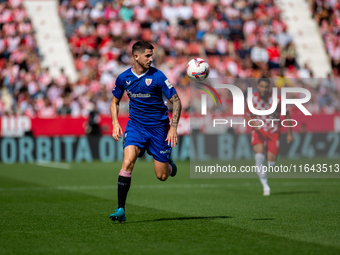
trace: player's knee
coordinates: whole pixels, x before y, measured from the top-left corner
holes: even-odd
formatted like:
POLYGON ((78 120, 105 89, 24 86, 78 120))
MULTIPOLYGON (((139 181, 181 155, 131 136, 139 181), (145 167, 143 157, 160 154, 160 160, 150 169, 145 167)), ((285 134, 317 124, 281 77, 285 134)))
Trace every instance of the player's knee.
POLYGON ((255 153, 255 158, 256 164, 262 164, 264 162, 265 158, 264 154, 262 153, 255 153))
POLYGON ((133 171, 132 170, 134 166, 134 162, 133 161, 128 159, 124 159, 123 162, 123 168, 125 168, 127 170, 133 171))
POLYGON ((160 181, 166 181, 168 177, 169 176, 165 173, 160 173, 162 174, 158 174, 157 177, 160 181))

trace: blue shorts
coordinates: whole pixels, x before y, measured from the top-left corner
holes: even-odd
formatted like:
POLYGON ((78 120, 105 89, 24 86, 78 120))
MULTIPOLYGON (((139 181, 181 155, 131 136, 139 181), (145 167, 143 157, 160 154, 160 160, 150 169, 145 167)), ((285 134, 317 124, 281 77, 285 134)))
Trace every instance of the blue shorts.
POLYGON ((154 127, 148 127, 142 126, 133 121, 129 120, 127 124, 126 129, 124 135, 124 140, 123 147, 125 148, 126 146, 133 145, 138 147, 142 150, 139 156, 140 157, 144 156, 145 150, 147 150, 148 154, 153 156, 158 162, 166 163, 170 161, 171 151, 172 149, 170 145, 168 145, 168 141, 165 141, 168 133, 169 125, 170 124, 166 124, 154 127))

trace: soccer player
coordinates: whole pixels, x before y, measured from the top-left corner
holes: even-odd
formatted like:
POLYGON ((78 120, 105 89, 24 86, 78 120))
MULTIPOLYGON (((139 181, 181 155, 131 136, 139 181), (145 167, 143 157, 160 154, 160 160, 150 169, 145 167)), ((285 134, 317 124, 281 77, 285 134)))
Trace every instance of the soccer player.
POLYGON ((113 96, 110 108, 112 118, 113 130, 112 136, 117 142, 123 135, 122 129, 118 121, 118 113, 120 100, 125 90, 130 99, 129 108, 129 120, 127 124, 123 139, 124 157, 118 179, 118 207, 113 214, 109 215, 111 220, 126 221, 125 208, 126 198, 130 187, 132 172, 137 158, 143 156, 145 149, 154 159, 154 168, 156 176, 159 180, 164 181, 170 176, 174 177, 177 172, 177 168, 175 164, 171 159, 171 149, 178 144, 177 128, 181 112, 181 102, 175 89, 164 74, 159 70, 151 66, 154 48, 149 42, 139 41, 133 45, 132 50, 134 61, 133 66, 122 73, 118 76, 112 92, 113 96), (171 125, 169 125, 168 110, 163 95, 173 104, 173 115, 171 125))
MULTIPOLYGON (((266 158, 268 166, 274 167, 279 151, 279 147, 281 127, 280 117, 281 107, 281 99, 278 95, 277 108, 271 115, 261 115, 261 116, 252 114, 249 110, 249 105, 247 108, 247 121, 254 119, 258 119, 249 123, 254 126, 251 137, 251 145, 255 153, 255 161, 257 168, 257 173, 263 187, 263 196, 270 196, 270 188, 268 184, 266 171, 265 173, 262 167, 266 158), (267 154, 265 158, 265 151, 267 148, 267 154), (276 118, 276 122, 272 120, 276 118)), ((271 81, 267 78, 260 78, 257 83, 257 92, 253 93, 252 100, 254 108, 258 110, 267 110, 271 108, 273 100, 271 88, 271 81)), ((294 140, 291 127, 288 127, 287 142, 288 144, 294 140)), ((285 118, 290 119, 289 111, 287 110, 285 118)), ((291 126, 290 121, 287 121, 287 126, 291 126)))

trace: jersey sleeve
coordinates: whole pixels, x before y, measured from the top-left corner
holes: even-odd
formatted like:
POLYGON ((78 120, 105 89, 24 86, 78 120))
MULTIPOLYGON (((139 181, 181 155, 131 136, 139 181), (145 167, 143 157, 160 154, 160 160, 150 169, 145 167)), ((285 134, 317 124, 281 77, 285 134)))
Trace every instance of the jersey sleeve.
POLYGON ((166 97, 168 99, 169 99, 174 95, 177 93, 176 89, 175 89, 165 75, 161 72, 158 78, 158 85, 160 86, 161 90, 166 97))
POLYGON ((121 99, 123 95, 124 92, 123 81, 121 77, 122 76, 118 76, 115 82, 115 86, 113 88, 112 92, 113 96, 117 98, 117 99, 121 99))

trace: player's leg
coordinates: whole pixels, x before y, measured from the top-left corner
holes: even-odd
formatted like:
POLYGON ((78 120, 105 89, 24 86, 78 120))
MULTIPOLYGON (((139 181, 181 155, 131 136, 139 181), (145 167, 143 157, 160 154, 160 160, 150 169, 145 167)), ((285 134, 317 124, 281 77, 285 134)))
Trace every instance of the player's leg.
POLYGON ((156 176, 159 180, 163 181, 167 180, 167 179, 170 175, 170 173, 169 162, 164 163, 159 161, 155 159, 154 160, 154 168, 156 176))
POLYGON ((274 167, 277 159, 277 155, 269 151, 267 153, 267 162, 268 166, 274 167))
POLYGON ((164 163, 154 159, 154 168, 156 176, 159 180, 164 181, 170 176, 173 177, 177 174, 177 167, 175 163, 173 162, 171 158, 170 157, 170 161, 164 163))
POLYGON ((124 158, 118 179, 118 208, 123 208, 125 211, 125 205, 127 194, 129 190, 131 182, 132 171, 134 167, 136 161, 141 152, 141 149, 136 146, 130 145, 124 148, 124 158))
POLYGON ((126 221, 125 212, 125 205, 127 196, 131 183, 132 170, 138 157, 143 155, 145 150, 146 143, 146 139, 143 133, 144 131, 142 127, 137 127, 129 121, 126 128, 124 135, 124 141, 123 145, 124 149, 124 157, 121 169, 119 173, 118 180, 118 186, 117 190, 118 196, 118 210, 117 208, 114 213, 109 216, 113 220, 126 221))
MULTIPOLYGON (((280 133, 276 132, 268 136, 267 143, 268 150, 267 153, 267 159, 268 169, 275 166, 275 165, 279 151, 279 143, 280 133)), ((270 195, 270 190, 269 192, 268 191, 266 195, 270 195)))
POLYGON ((148 151, 154 158, 154 168, 156 176, 159 180, 164 181, 170 176, 174 177, 177 172, 177 167, 171 158, 171 154, 172 148, 165 139, 166 139, 168 131, 167 125, 166 125, 155 128, 153 128, 146 130, 149 134, 148 147, 148 151))
POLYGON ((264 151, 265 151, 265 147, 264 142, 265 144, 265 139, 262 135, 257 132, 253 131, 251 139, 252 139, 251 146, 252 144, 255 155, 255 161, 257 172, 257 174, 263 187, 263 194, 265 195, 270 192, 270 188, 268 184, 267 175, 267 173, 263 171, 264 162, 265 158, 264 151))
POLYGON ((263 187, 263 194, 270 192, 270 188, 268 184, 267 173, 263 171, 264 162, 265 158, 264 152, 265 148, 264 144, 255 144, 253 147, 255 154, 255 161, 257 169, 257 173, 261 183, 263 187))
POLYGON ((274 166, 277 159, 278 153, 279 155, 280 139, 280 132, 276 132, 271 134, 268 136, 267 146, 268 144, 267 162, 269 165, 274 166))
POLYGON ((130 145, 124 148, 124 158, 121 169, 119 173, 118 180, 118 191, 117 189, 118 197, 118 207, 113 214, 110 215, 111 220, 116 221, 114 220, 122 221, 126 221, 125 211, 125 207, 127 195, 130 188, 131 182, 132 171, 134 167, 134 165, 137 159, 141 152, 141 150, 138 146, 130 145))

